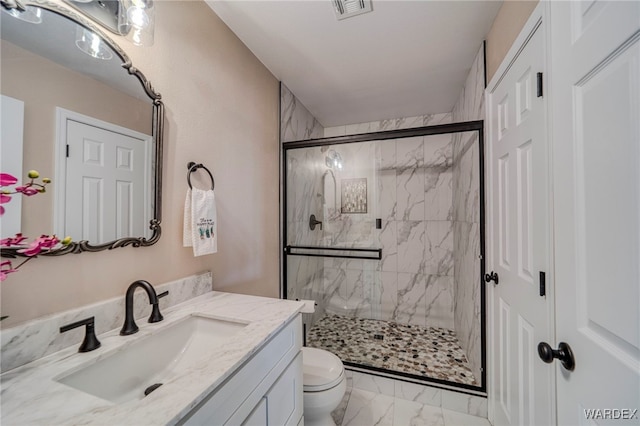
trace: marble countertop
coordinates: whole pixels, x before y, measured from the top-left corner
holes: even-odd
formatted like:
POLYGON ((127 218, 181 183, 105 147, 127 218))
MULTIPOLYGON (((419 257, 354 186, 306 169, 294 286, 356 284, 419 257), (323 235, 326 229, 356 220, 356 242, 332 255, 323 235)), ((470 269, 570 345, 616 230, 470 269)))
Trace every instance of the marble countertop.
POLYGON ((78 346, 70 347, 7 372, 0 376, 1 423, 9 425, 65 424, 146 425, 175 424, 227 378, 300 311, 303 306, 301 302, 218 292, 210 292, 163 311, 164 321, 153 324, 146 323, 146 319, 136 321, 141 331, 131 336, 119 336, 119 329, 98 335, 103 347, 91 352, 77 353, 78 346), (136 341, 157 332, 189 315, 201 313, 223 319, 249 323, 219 348, 213 350, 203 365, 191 369, 179 377, 165 381, 163 385, 143 399, 117 404, 99 398, 59 383, 54 380, 68 371, 81 368, 124 349, 136 341))

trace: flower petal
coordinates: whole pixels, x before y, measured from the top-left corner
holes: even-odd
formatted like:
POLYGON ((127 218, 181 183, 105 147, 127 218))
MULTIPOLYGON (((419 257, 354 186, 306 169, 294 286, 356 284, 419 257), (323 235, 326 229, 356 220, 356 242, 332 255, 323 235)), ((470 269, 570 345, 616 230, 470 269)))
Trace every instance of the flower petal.
POLYGON ((0 282, 5 280, 7 277, 9 273, 19 272, 18 271, 17 269, 6 269, 0 271, 0 282))
POLYGON ((9 174, 5 173, 0 173, 0 186, 6 186, 13 185, 18 182, 17 178, 9 174))
POLYGON ((12 266, 11 261, 5 261, 0 263, 0 281, 4 281, 9 273, 17 272, 17 269, 13 269, 12 266), (9 266, 6 269, 5 266, 9 266))
POLYGON ((29 248, 18 250, 18 252, 30 257, 36 256, 38 254, 42 251, 42 249, 40 245, 35 245, 31 244, 29 248))
POLYGON ((30 196, 40 193, 37 189, 27 185, 28 186, 21 186, 15 187, 15 191, 22 193, 26 196, 30 196))
POLYGON ((0 240, 0 246, 10 247, 13 246, 20 245, 23 241, 27 239, 27 237, 23 236, 22 233, 17 233, 14 237, 10 237, 0 240))

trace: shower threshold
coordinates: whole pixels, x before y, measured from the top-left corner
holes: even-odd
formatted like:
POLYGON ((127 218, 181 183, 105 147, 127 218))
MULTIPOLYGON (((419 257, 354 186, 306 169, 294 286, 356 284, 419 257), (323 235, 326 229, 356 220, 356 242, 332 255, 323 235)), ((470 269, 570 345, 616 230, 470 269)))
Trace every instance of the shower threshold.
POLYGON ((460 344, 454 331, 442 328, 408 325, 379 320, 355 318, 331 314, 327 314, 315 323, 308 333, 307 340, 308 346, 327 350, 335 354, 344 362, 404 374, 471 386, 481 386, 469 368, 466 355, 460 344))

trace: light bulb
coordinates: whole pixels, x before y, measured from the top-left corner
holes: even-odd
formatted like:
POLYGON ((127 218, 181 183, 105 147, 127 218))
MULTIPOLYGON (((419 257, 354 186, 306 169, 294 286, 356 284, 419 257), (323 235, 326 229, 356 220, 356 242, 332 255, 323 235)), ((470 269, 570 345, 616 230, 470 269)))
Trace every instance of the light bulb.
POLYGON ((76 31, 76 46, 85 53, 94 58, 106 60, 112 59, 113 55, 109 48, 102 41, 98 35, 87 29, 80 27, 76 31))
POLYGON ((132 31, 132 35, 131 36, 132 42, 136 45, 142 45, 141 30, 137 28, 133 27, 131 31, 132 31))
POLYGON ((128 19, 130 24, 135 27, 142 29, 142 28, 146 28, 149 24, 149 19, 146 13, 143 8, 135 6, 131 6, 133 7, 128 8, 127 13, 128 19))
POLYGON ((12 9, 8 10, 2 7, 2 10, 14 17, 25 22, 36 24, 42 23, 42 10, 39 8, 31 6, 26 6, 24 12, 17 9, 12 9))

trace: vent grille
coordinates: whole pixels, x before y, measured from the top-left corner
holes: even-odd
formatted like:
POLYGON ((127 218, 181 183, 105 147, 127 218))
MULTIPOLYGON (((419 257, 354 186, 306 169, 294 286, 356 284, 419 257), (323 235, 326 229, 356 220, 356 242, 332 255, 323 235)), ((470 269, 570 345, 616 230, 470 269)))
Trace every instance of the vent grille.
POLYGON ((359 15, 372 11, 371 0, 333 0, 334 8, 335 13, 338 20, 340 20, 359 15))

